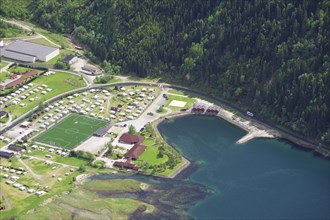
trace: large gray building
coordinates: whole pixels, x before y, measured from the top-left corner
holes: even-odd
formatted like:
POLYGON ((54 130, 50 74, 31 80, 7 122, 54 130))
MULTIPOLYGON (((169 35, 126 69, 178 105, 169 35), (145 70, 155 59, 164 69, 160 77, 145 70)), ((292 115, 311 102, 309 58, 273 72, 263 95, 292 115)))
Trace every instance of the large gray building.
POLYGON ((46 62, 57 56, 60 53, 59 48, 52 47, 39 44, 20 40, 16 41, 0 48, 0 55, 6 58, 18 61, 27 62, 43 61, 46 62))

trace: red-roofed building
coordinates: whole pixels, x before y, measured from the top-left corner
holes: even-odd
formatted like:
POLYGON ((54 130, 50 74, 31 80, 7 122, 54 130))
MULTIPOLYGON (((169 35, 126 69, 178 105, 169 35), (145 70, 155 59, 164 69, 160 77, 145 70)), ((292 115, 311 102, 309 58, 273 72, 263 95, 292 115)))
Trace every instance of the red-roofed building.
POLYGON ((11 82, 6 85, 6 88, 12 88, 19 85, 28 79, 38 74, 38 71, 36 70, 32 70, 28 71, 22 74, 22 76, 14 81, 11 82))
POLYGON ((132 144, 138 144, 143 142, 144 138, 143 136, 139 136, 130 134, 128 133, 123 134, 119 139, 120 144, 121 143, 132 144))
POLYGON ((12 73, 10 77, 10 79, 16 79, 17 78, 17 74, 13 73, 12 73))
POLYGON ((133 164, 127 161, 125 162, 115 161, 113 165, 117 167, 125 168, 130 169, 137 171, 139 170, 139 166, 138 168, 135 164, 133 164))
POLYGON ((137 160, 140 155, 144 152, 147 147, 143 145, 137 144, 136 144, 125 154, 125 158, 135 160, 137 160))
POLYGON ((38 71, 36 70, 31 70, 26 72, 21 76, 25 79, 27 79, 38 74, 38 71))

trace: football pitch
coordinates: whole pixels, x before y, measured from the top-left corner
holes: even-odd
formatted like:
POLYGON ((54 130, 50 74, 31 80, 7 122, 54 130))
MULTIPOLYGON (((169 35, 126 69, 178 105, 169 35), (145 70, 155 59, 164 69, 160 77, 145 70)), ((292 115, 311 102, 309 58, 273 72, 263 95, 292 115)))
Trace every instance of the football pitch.
POLYGON ((98 129, 105 126, 108 122, 101 120, 84 116, 77 114, 71 114, 66 118, 61 121, 57 124, 47 130, 36 137, 34 140, 35 141, 55 146, 60 147, 67 149, 72 149, 79 145, 91 136, 98 129))

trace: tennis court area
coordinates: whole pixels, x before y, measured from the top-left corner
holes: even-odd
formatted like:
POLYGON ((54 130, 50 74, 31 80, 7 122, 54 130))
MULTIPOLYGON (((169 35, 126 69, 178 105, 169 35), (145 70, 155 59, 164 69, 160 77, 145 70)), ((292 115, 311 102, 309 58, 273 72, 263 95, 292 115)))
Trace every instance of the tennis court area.
POLYGON ((84 116, 77 114, 71 114, 60 122, 39 135, 33 140, 35 141, 55 146, 60 147, 67 149, 72 149, 80 144, 93 135, 94 132, 98 129, 105 126, 108 122, 101 120, 84 116))

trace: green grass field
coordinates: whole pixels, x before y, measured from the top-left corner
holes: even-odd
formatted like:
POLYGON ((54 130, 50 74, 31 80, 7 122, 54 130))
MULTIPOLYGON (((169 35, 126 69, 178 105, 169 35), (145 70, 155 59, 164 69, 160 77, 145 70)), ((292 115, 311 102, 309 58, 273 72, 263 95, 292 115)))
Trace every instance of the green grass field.
POLYGON ((27 41, 40 44, 53 47, 55 47, 57 46, 43 38, 33 38, 35 39, 31 39, 27 40, 27 41))
MULTIPOLYGON (((40 85, 45 84, 52 89, 52 91, 42 96, 34 102, 31 102, 27 99, 20 101, 27 105, 23 107, 20 107, 16 105, 12 105, 5 109, 12 115, 14 119, 19 117, 25 113, 38 106, 39 103, 46 101, 55 96, 68 91, 79 88, 84 87, 86 84, 79 76, 68 73, 62 72, 56 72, 56 75, 44 76, 40 76, 32 82, 36 87, 40 85)), ((37 94, 31 96, 28 98, 36 98, 37 94)))
POLYGON ((107 122, 100 120, 84 116, 77 114, 71 114, 66 118, 56 125, 52 127, 38 136, 34 139, 35 141, 55 146, 60 147, 67 149, 72 149, 80 144, 88 138, 98 129, 106 125, 107 122))
POLYGON ((1 61, 0 64, 0 69, 8 65, 9 63, 1 61))
POLYGON ((169 100, 168 101, 166 105, 166 107, 167 107, 173 110, 173 111, 177 111, 183 108, 188 108, 192 106, 195 102, 196 100, 193 98, 180 96, 178 95, 168 95, 169 100), (173 100, 181 101, 186 102, 185 106, 181 107, 170 106, 170 105, 173 100))

